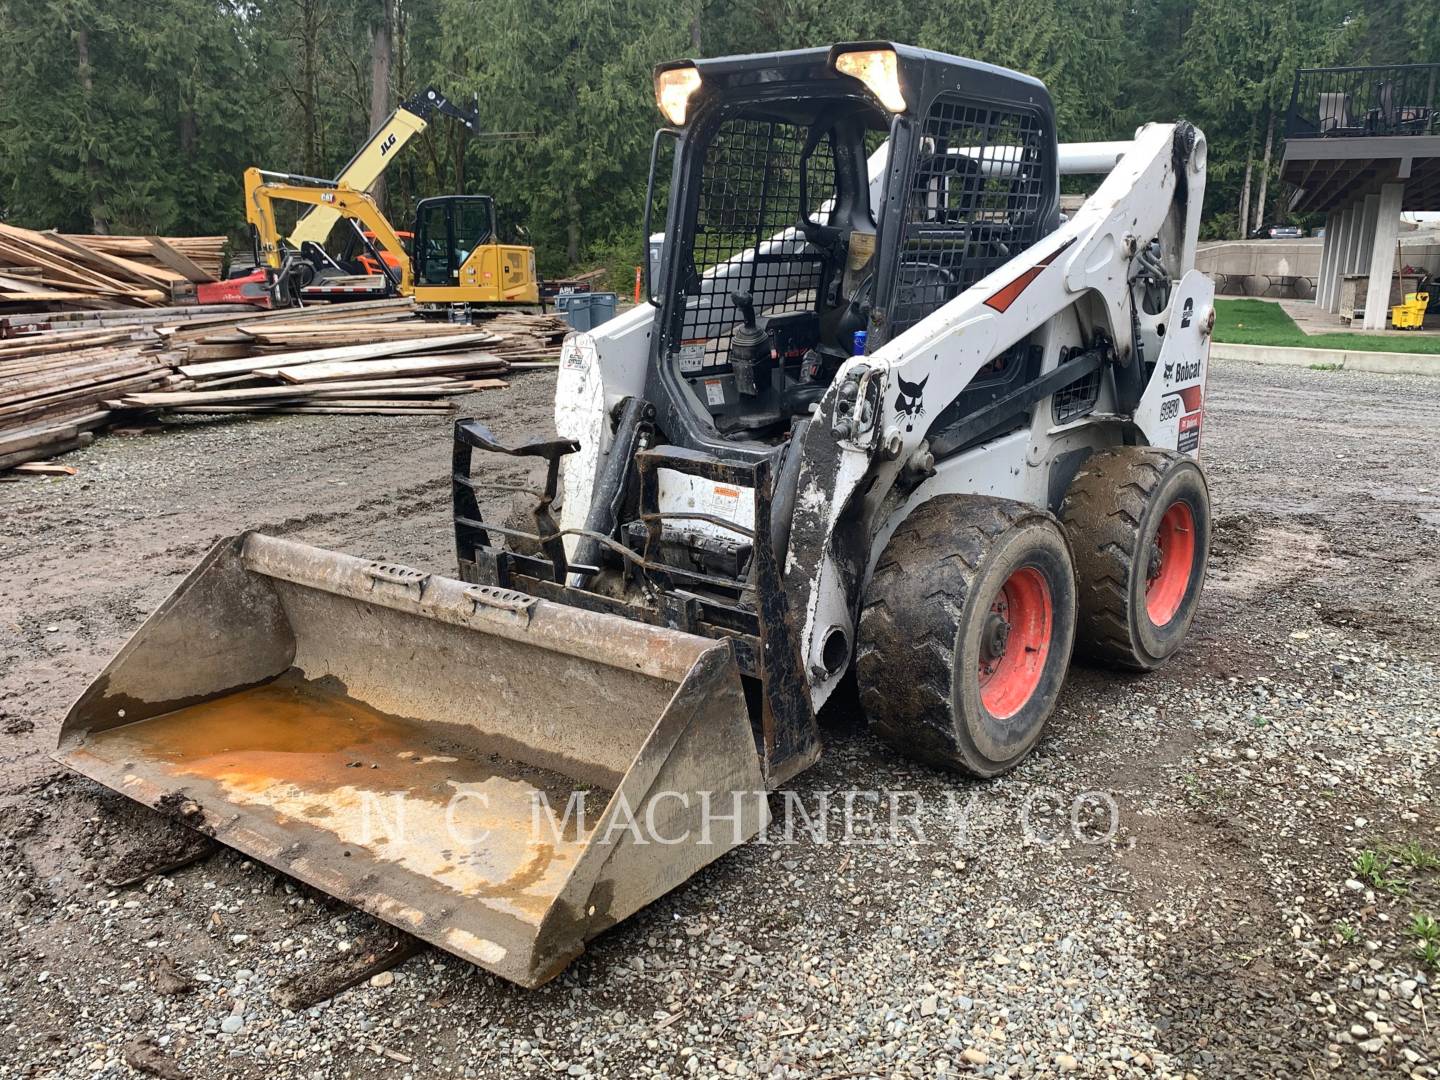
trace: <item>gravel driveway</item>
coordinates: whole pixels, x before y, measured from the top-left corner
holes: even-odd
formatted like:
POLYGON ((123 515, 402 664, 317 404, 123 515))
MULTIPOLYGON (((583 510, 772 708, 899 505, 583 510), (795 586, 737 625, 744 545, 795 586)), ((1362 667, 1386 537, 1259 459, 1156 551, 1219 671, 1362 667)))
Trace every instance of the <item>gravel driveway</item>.
MULTIPOLYGON (((385 939, 375 921, 226 850, 128 888, 109 885, 191 842, 179 827, 54 765, 46 758, 65 707, 216 539, 248 527, 449 572, 448 422, 434 418, 299 417, 188 423, 150 434, 112 435, 67 458, 79 476, 0 483, 0 1076, 209 1077, 656 1076, 1440 1076, 1440 933, 1425 917, 1440 918, 1440 679, 1440 380, 1226 364, 1213 368, 1204 452, 1218 517, 1211 576, 1189 647, 1165 672, 1133 678, 1077 667, 1040 749, 1008 777, 987 783, 963 782, 891 756, 852 715, 828 716, 826 756, 773 805, 805 809, 828 833, 742 847, 597 941, 560 979, 528 993, 430 948, 318 1006, 284 1008, 385 939), (892 811, 854 790, 898 792, 892 811)), ((552 380, 539 373, 464 403, 506 435, 548 429, 552 380)))

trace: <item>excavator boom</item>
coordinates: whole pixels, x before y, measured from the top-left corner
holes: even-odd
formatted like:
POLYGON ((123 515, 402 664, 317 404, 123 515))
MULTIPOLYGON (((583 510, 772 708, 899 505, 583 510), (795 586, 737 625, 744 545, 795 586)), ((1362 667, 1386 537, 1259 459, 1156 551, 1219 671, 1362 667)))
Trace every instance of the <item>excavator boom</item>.
POLYGON ((244 180, 247 219, 257 232, 261 260, 276 270, 282 267, 283 257, 274 203, 291 202, 322 208, 340 218, 355 221, 374 238, 374 244, 394 257, 394 268, 399 277, 398 290, 403 295, 411 294, 413 286, 410 258, 399 236, 369 195, 345 186, 326 186, 289 182, 282 175, 278 182, 267 180, 267 176, 277 176, 252 167, 246 170, 244 180))

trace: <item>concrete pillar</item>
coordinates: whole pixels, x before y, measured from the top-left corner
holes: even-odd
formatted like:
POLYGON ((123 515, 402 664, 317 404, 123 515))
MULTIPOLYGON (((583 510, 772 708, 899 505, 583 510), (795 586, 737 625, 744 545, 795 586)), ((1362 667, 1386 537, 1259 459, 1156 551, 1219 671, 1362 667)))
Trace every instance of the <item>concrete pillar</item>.
POLYGON ((1336 255, 1339 239, 1338 234, 1341 215, 1340 211, 1332 211, 1327 215, 1320 267, 1317 277, 1313 301, 1318 308, 1328 308, 1329 299, 1336 273, 1336 255))
POLYGON ((1361 233, 1355 259, 1351 271, 1353 273, 1363 273, 1368 266, 1373 245, 1380 198, 1378 194, 1365 196, 1361 233))
MULTIPOLYGON (((1357 200, 1351 207, 1349 214, 1350 219, 1342 263, 1340 268, 1341 276, 1358 272, 1361 243, 1366 214, 1365 200, 1357 200)), ((1331 311, 1340 313, 1340 304, 1344 290, 1343 279, 1337 288, 1335 303, 1331 311)))
POLYGON ((1384 184, 1377 199, 1377 214, 1369 260, 1369 276, 1363 325, 1365 329, 1385 329, 1389 312, 1392 276, 1395 270, 1396 248, 1404 187, 1403 181, 1384 184))
POLYGON ((1341 279, 1347 270, 1350 249, 1356 233, 1356 209, 1352 205, 1340 212, 1340 224, 1337 230, 1337 238, 1333 269, 1334 283, 1327 300, 1326 309, 1332 314, 1337 313, 1341 287, 1341 279))

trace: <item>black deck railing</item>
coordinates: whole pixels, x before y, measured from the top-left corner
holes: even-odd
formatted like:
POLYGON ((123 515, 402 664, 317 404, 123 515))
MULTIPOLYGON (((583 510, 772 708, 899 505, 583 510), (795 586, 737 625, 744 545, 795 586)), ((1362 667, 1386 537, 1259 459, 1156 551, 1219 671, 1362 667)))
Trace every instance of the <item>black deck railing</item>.
POLYGON ((1286 123, 1287 139, 1427 135, 1440 134, 1440 63, 1340 68, 1302 68, 1297 71, 1286 123))

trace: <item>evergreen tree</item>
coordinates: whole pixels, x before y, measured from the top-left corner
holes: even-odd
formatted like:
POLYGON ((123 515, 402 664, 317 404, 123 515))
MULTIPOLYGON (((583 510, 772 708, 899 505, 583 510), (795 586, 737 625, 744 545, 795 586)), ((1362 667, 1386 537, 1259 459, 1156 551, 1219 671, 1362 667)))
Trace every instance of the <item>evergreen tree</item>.
POLYGON ((1440 54, 1440 17, 1435 6, 1378 0, 1357 12, 1335 0, 1070 0, 1020 10, 1002 0, 879 6, 854 0, 694 0, 661 7, 634 0, 529 0, 483 5, 464 0, 0 0, 0 216, 24 225, 79 230, 243 233, 240 176, 247 165, 333 177, 392 104, 433 84, 455 100, 476 97, 486 133, 474 136, 441 119, 404 152, 388 173, 383 205, 397 224, 409 222, 417 198, 453 192, 493 194, 504 216, 525 221, 546 274, 603 262, 622 269, 641 257, 641 212, 651 139, 659 121, 651 84, 653 64, 669 57, 763 51, 853 40, 892 39, 964 55, 1035 74, 1050 87, 1063 140, 1127 138, 1139 123, 1189 118, 1204 126, 1211 144, 1206 227, 1211 235, 1233 235, 1284 207, 1277 179, 1284 115, 1297 66, 1434 61, 1440 54))

